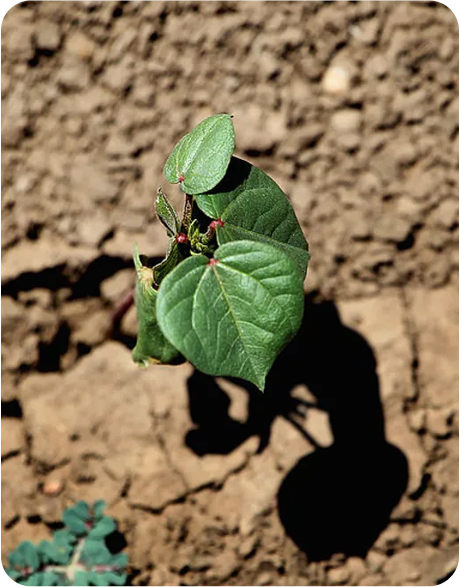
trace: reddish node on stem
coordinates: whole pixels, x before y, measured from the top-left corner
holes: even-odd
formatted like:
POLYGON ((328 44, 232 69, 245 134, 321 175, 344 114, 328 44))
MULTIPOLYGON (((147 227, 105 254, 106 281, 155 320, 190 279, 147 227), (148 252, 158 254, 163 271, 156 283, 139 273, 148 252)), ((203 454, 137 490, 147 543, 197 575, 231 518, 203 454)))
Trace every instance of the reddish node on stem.
POLYGON ((211 258, 208 263, 208 265, 213 266, 219 263, 218 259, 212 258, 211 258))
POLYGON ((217 228, 217 226, 223 227, 225 223, 220 219, 219 219, 211 221, 209 226, 212 230, 216 230, 217 228))
POLYGON ((183 183, 185 181, 185 177, 182 175, 181 174, 178 178, 179 183, 183 183))
POLYGON ((187 235, 186 235, 182 233, 178 233, 175 238, 178 243, 182 244, 187 243, 189 239, 188 239, 187 235))

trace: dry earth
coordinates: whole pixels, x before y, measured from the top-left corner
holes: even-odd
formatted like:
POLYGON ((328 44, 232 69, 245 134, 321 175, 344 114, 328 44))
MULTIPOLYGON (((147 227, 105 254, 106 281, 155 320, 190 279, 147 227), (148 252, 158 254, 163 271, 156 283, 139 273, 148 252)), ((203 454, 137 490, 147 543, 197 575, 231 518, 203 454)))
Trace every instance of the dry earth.
POLYGON ((440 3, 408 2, 25 2, 8 11, 2 26, 2 523, 2 556, 23 539, 39 540, 56 522, 71 500, 106 498, 126 540, 131 562, 130 581, 143 585, 432 585, 442 582, 456 568, 458 555, 458 27, 454 15, 440 3), (233 112, 239 153, 273 176, 291 198, 311 246, 312 260, 306 283, 306 312, 302 332, 275 365, 265 397, 234 382, 201 376, 189 366, 136 369, 129 357, 136 326, 132 310, 125 318, 121 330, 111 334, 111 312, 133 283, 131 255, 134 240, 145 254, 161 256, 166 242, 153 211, 153 196, 161 184, 179 205, 180 192, 166 186, 161 169, 175 141, 201 119, 217 112, 233 112), (43 488, 56 481, 63 485, 59 496, 48 496, 43 488))

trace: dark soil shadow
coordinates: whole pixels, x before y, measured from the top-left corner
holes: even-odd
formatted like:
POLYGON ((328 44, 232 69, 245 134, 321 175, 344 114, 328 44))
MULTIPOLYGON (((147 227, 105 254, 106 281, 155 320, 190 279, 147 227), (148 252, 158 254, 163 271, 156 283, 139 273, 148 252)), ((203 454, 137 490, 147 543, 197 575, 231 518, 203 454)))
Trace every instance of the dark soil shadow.
POLYGON ((351 556, 364 556, 387 524, 392 510, 398 502, 407 486, 408 474, 407 458, 398 448, 386 442, 375 357, 367 341, 355 331, 342 324, 335 305, 331 302, 318 302, 307 296, 303 323, 300 332, 277 360, 268 378, 265 395, 246 382, 236 381, 249 393, 249 411, 247 421, 242 423, 229 417, 230 398, 212 377, 196 372, 188 379, 189 404, 191 417, 196 427, 187 433, 185 443, 197 454, 228 454, 250 436, 260 436, 259 453, 269 444, 272 423, 277 416, 285 417, 312 443, 316 450, 299 460, 282 482, 278 494, 278 510, 280 519, 287 533, 301 550, 307 553, 309 560, 326 560, 335 552, 351 556), (299 419, 310 407, 308 403, 292 397, 291 392, 297 384, 306 384, 316 400, 314 406, 328 412, 334 441, 330 447, 322 448, 303 428, 299 419))

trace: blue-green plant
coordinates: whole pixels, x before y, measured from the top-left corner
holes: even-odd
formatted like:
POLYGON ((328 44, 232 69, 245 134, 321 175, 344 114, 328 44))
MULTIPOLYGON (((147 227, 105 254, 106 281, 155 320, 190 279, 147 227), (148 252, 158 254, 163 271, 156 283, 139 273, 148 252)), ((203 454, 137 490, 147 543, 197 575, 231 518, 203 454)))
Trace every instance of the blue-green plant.
POLYGON ((116 529, 115 519, 102 515, 106 502, 98 501, 92 506, 81 500, 76 505, 67 509, 62 518, 65 528, 55 531, 51 541, 43 540, 37 546, 28 541, 22 542, 8 557, 9 565, 6 569, 7 574, 20 585, 39 586, 65 586, 69 585, 82 586, 91 586, 126 585, 126 569, 128 561, 126 553, 111 554, 104 539, 116 529))
POLYGON ((263 391, 266 376, 277 356, 299 329, 303 313, 303 285, 310 256, 307 243, 289 200, 278 185, 262 171, 245 161, 233 156, 235 140, 232 118, 229 114, 219 114, 208 118, 180 140, 167 160, 164 170, 165 177, 171 183, 179 184, 185 195, 184 211, 181 220, 161 189, 157 191, 156 211, 170 239, 165 259, 155 266, 135 248, 134 259, 137 275, 135 298, 139 326, 137 343, 133 353, 134 360, 143 367, 153 363, 177 363, 186 359, 202 372, 216 376, 231 376, 246 379, 263 391))

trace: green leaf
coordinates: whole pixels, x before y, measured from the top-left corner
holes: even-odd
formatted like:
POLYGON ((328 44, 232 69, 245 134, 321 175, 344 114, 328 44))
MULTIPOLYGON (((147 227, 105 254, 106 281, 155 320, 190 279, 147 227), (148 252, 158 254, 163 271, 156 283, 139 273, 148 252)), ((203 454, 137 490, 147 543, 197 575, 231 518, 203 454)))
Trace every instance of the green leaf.
POLYGON ((180 220, 175 210, 166 197, 161 188, 159 188, 157 192, 156 207, 157 214, 160 220, 166 228, 169 236, 173 236, 180 232, 180 220))
POLYGON ((117 553, 112 556, 110 560, 110 565, 115 568, 115 567, 119 569, 125 569, 128 563, 128 555, 125 553, 117 553))
POLYGON ((44 540, 39 543, 37 550, 41 560, 45 563, 51 562, 61 564, 65 564, 69 562, 73 547, 67 544, 59 544, 53 535, 53 542, 46 541, 44 540))
POLYGON ((106 516, 101 519, 89 533, 87 538, 94 539, 101 539, 113 532, 116 528, 116 522, 111 518, 106 516))
POLYGON ((295 334, 300 326, 303 312, 303 292, 302 281, 296 266, 290 258, 272 246, 257 241, 238 241, 220 246, 211 262, 203 256, 189 257, 167 276, 160 287, 157 304, 158 319, 162 330, 166 336, 196 368, 210 375, 231 376, 244 378, 263 390, 266 375, 279 352, 295 334))
POLYGON ((104 565, 109 563, 112 555, 102 540, 89 538, 85 541, 81 557, 81 560, 86 562, 88 566, 104 565))
POLYGON ((85 502, 83 501, 79 501, 73 507, 69 509, 77 514, 81 519, 86 521, 90 519, 91 518, 91 514, 89 505, 85 502))
POLYGON ((53 537, 53 543, 59 546, 66 546, 70 548, 72 547, 76 540, 75 536, 69 531, 65 529, 61 529, 54 532, 53 537))
POLYGON ((67 508, 62 517, 62 520, 69 530, 76 536, 81 536, 88 533, 89 529, 87 523, 91 518, 91 512, 88 504, 84 501, 79 501, 74 506, 67 508))
POLYGON ((103 512, 106 507, 106 502, 103 500, 97 500, 92 507, 93 516, 96 520, 100 519, 103 515, 103 512))
POLYGON ((233 123, 229 114, 219 114, 210 117, 201 122, 198 126, 180 140, 173 150, 166 163, 164 170, 165 178, 171 183, 181 183, 182 190, 189 194, 196 194, 208 191, 215 187, 221 180, 225 174, 235 147, 233 123))
POLYGON ((43 585, 42 578, 42 573, 35 573, 31 575, 26 579, 22 580, 18 583, 21 585, 35 587, 39 587, 43 585))
POLYGON ((75 573, 74 584, 76 586, 80 586, 85 587, 89 585, 90 585, 89 580, 89 576, 88 578, 89 573, 85 571, 78 571, 75 573))
POLYGON ((83 535, 87 533, 88 529, 84 521, 78 516, 76 512, 71 509, 65 511, 62 518, 64 523, 68 529, 70 531, 77 536, 83 535))
POLYGON ((40 565, 40 559, 38 555, 37 549, 32 542, 26 541, 21 543, 18 548, 24 562, 24 566, 29 567, 35 571, 40 565))
POLYGON ((163 334, 157 322, 156 312, 157 292, 152 286, 153 280, 153 269, 142 265, 137 246, 135 246, 134 253, 134 263, 136 268, 137 280, 135 290, 135 302, 138 324, 138 331, 137 342, 132 354, 134 361, 142 367, 146 367, 152 363, 162 363, 166 364, 179 361, 179 353, 176 348, 172 346, 163 334))
POLYGON ((221 219, 224 223, 223 227, 217 226, 217 239, 219 244, 240 240, 254 240, 267 243, 277 247, 295 261, 304 280, 310 256, 307 243, 289 200, 276 183, 262 171, 243 160, 232 157, 225 179, 210 192, 195 196, 198 207, 212 219, 221 219))
POLYGON ((89 582, 97 587, 108 587, 110 584, 110 579, 107 572, 101 573, 97 573, 94 571, 90 572, 92 573, 88 573, 89 577, 89 582))
POLYGON ((16 549, 9 554, 8 559, 11 566, 12 567, 21 567, 25 566, 24 558, 20 549, 22 542, 16 549))
POLYGON ((61 580, 62 580, 61 576, 57 573, 48 571, 45 571, 41 573, 42 577, 41 578, 41 585, 46 586, 57 586, 61 584, 61 580))
POLYGON ((57 547, 48 540, 42 540, 37 546, 37 551, 39 556, 42 561, 46 563, 55 560, 54 557, 57 551, 57 547))

